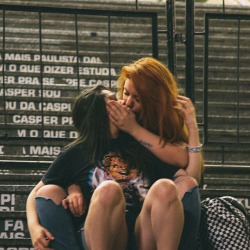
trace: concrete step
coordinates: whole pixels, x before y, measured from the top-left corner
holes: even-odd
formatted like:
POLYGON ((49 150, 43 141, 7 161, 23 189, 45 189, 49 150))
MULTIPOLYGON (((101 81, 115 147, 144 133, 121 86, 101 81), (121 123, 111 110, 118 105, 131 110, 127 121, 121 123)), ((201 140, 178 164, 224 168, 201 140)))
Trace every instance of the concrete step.
POLYGON ((23 210, 23 212, 0 212, 0 231, 1 247, 3 246, 2 243, 2 239, 6 240, 6 244, 8 242, 7 239, 11 240, 18 239, 23 239, 23 241, 19 241, 26 244, 31 244, 27 242, 30 236, 28 231, 26 218, 26 214, 23 210))
POLYGON ((0 237, 1 241, 0 248, 2 250, 33 250, 28 230, 25 211, 20 212, 16 212, 12 211, 13 212, 0 212, 0 237))
POLYGON ((14 239, 1 239, 1 250, 34 250, 33 246, 32 248, 31 240, 29 239, 18 239, 12 238, 14 239))
MULTIPOLYGON (((237 117, 234 111, 236 101, 236 76, 235 59, 237 54, 236 46, 238 41, 234 33, 235 22, 213 21, 210 26, 211 34, 209 48, 209 97, 209 140, 230 142, 236 140, 237 130, 234 125, 238 122, 237 117), (226 99, 225 103, 219 102, 226 99)), ((114 83, 121 67, 126 62, 151 53, 151 43, 148 23, 142 17, 135 22, 129 18, 112 18, 111 32, 112 36, 111 46, 112 65, 116 73, 110 77, 114 83)), ((74 17, 69 14, 42 14, 43 40, 43 53, 62 55, 75 55, 76 51, 74 24, 74 17)), ((35 12, 25 16, 22 12, 7 11, 8 21, 6 25, 6 42, 8 51, 27 53, 38 53, 40 49, 38 36, 38 16, 35 12)), ((89 16, 85 17, 78 15, 78 25, 82 29, 78 29, 79 41, 78 47, 80 55, 99 57, 103 60, 99 63, 95 62, 95 67, 108 67, 107 36, 107 23, 106 17, 89 16)), ((249 132, 248 127, 249 121, 248 106, 249 86, 248 67, 250 50, 246 41, 250 31, 248 22, 242 22, 241 31, 242 31, 239 55, 241 60, 240 67, 240 87, 241 92, 239 96, 240 104, 240 114, 245 116, 240 120, 240 141, 249 142, 249 132)), ((31 1, 29 5, 36 6, 44 5, 58 7, 108 9, 137 11, 135 1, 123 1, 119 2, 109 1, 103 1, 101 5, 99 1, 70 1, 60 0, 56 2, 44 1, 31 1)), ((47 147, 48 143, 42 143, 39 155, 25 155, 21 153, 23 149, 29 142, 8 142, 3 145, 13 145, 13 150, 5 147, 4 159, 24 159, 28 157, 32 159, 52 159, 59 148, 58 146, 61 142, 55 142, 54 148, 41 148, 47 147), (24 146, 18 149, 18 144, 24 146), (52 150, 54 155, 48 155, 52 150)), ((203 68, 204 36, 199 34, 195 38, 195 83, 197 87, 196 94, 200 102, 203 95, 202 87, 204 72, 203 68)), ((165 3, 147 3, 139 0, 139 11, 158 12, 159 30, 164 30, 166 26, 166 12, 165 3)), ((195 31, 204 31, 204 13, 209 12, 222 13, 222 8, 204 4, 199 4, 195 2, 195 31)), ((177 42, 178 72, 177 78, 180 82, 180 87, 185 87, 185 45, 177 42)), ((62 96, 60 100, 66 102, 73 92, 73 86, 68 86, 66 79, 61 73, 45 73, 45 77, 50 77, 55 79, 57 86, 53 86, 68 90, 67 97, 62 96)), ((176 32, 185 34, 185 3, 176 2, 176 32)), ((160 58, 166 60, 166 34, 159 34, 159 50, 160 58)), ((39 127, 28 124, 13 124, 9 123, 10 134, 17 133, 17 128, 35 130, 39 127)), ((249 8, 227 7, 227 13, 250 13, 249 8)), ((227 158, 227 163, 246 162, 250 157, 242 158, 241 154, 237 160, 234 155, 227 158)), ((53 126, 54 129, 63 130, 67 133, 73 128, 71 126, 53 126)), ((217 154, 206 154, 208 162, 217 162, 217 154)), ((16 65, 24 64, 31 65, 41 62, 23 61, 15 61, 16 65)), ((45 62, 53 66, 64 66, 68 63, 60 62, 45 62)), ((109 76, 95 76, 97 80, 109 82, 109 76)), ((21 111, 17 108, 12 111, 8 111, 8 122, 14 113, 21 111)), ((24 73, 28 77, 40 76, 40 72, 24 73)), ((13 0, 12 4, 28 5, 23 0, 13 0)), ((5 85, 14 88, 23 88, 23 84, 13 84, 5 85)), ((87 82, 92 79, 93 75, 80 75, 87 82)), ((6 124, 2 115, 0 119, 3 125, 0 129, 5 132, 6 124)), ((80 62, 80 66, 91 67, 92 63, 80 62)), ((16 100, 35 101, 36 97, 29 99, 25 97, 16 100)), ((11 73, 5 70, 5 73, 18 77, 20 72, 11 73)), ((7 97, 7 101, 15 101, 15 97, 7 97)), ((27 111, 29 115, 35 115, 36 111, 27 111)), ((70 67, 76 67, 76 62, 69 63, 70 67)), ((8 4, 10 1, 3 0, 0 4, 8 4)), ((33 84, 27 84, 26 88, 33 88, 33 84)), ((53 115, 55 112, 46 112, 47 115, 53 115)), ((74 78, 77 74, 71 74, 69 78, 74 78)), ((53 101, 53 98, 47 98, 46 101, 53 101)), ((202 121, 202 111, 199 115, 202 121)), ((52 88, 51 85, 44 88, 52 88)), ((48 125, 48 129, 53 128, 48 125)))
MULTIPOLYGON (((29 242, 29 234, 27 226, 26 215, 25 211, 21 210, 22 211, 0 211, 0 238, 5 239, 8 243, 7 239, 13 239, 15 238, 20 239, 24 239, 22 242, 26 244, 29 242)), ((212 198, 222 196, 232 196, 236 198, 241 201, 246 208, 248 213, 248 219, 250 219, 250 214, 249 191, 240 191, 236 189, 204 189, 200 190, 201 194, 201 198, 202 200, 208 197, 212 198)))
MULTIPOLYGON (((27 246, 31 245, 29 238, 29 234, 27 226, 26 215, 25 211, 18 211, 20 212, 12 211, 8 212, 4 211, 0 213, 0 230, 1 246, 11 246, 8 241, 16 239, 15 244, 14 242, 12 246, 27 246)), ((238 199, 246 207, 248 214, 248 218, 250 222, 250 213, 249 198, 249 191, 245 192, 234 189, 229 190, 227 189, 224 190, 220 189, 208 189, 206 190, 201 190, 201 198, 202 200, 208 197, 212 198, 222 196, 232 196, 238 199)))
MULTIPOLYGON (((27 249, 31 250, 31 244, 27 227, 25 208, 26 200, 29 193, 34 186, 35 182, 39 181, 41 177, 46 171, 51 162, 49 161, 40 162, 22 161, 2 161, 0 163, 0 189, 0 228, 1 248, 8 250, 12 246, 20 250, 27 249), (10 183, 7 185, 8 179, 10 183), (34 185, 30 183, 34 181, 34 185)), ((250 177, 250 166, 245 166, 211 165, 206 165, 202 183, 200 188, 201 200, 202 200, 208 197, 212 198, 222 196, 232 196, 240 200, 245 207, 248 213, 248 218, 250 222, 250 199, 249 195, 250 191, 250 184, 248 181, 250 177)))
POLYGON ((201 188, 200 191, 201 195, 201 199, 204 199, 208 197, 212 198, 216 197, 225 196, 232 196, 240 200, 245 207, 248 213, 248 217, 250 222, 250 181, 249 183, 250 175, 250 165, 219 165, 213 164, 211 165, 206 165, 205 170, 201 184, 201 188))
POLYGON ((241 200, 243 199, 247 200, 249 205, 249 198, 250 189, 245 190, 233 189, 224 188, 224 189, 219 188, 215 189, 216 188, 212 188, 210 189, 202 189, 200 190, 201 194, 201 199, 203 199, 207 197, 213 197, 228 196, 232 196, 236 198, 241 200))
POLYGON ((26 207, 26 202, 28 195, 31 191, 34 186, 35 185, 0 185, 0 211, 7 212, 13 211, 16 212, 25 211, 26 207))
POLYGON ((206 148, 204 151, 204 157, 206 164, 215 165, 217 165, 216 166, 225 164, 226 165, 244 165, 249 166, 250 154, 249 149, 247 148, 241 150, 236 144, 236 140, 231 141, 231 146, 226 147, 222 146, 223 147, 220 146, 221 140, 220 142, 220 137, 212 137, 211 133, 209 133, 209 139, 212 143, 211 144, 215 143, 218 146, 206 146, 206 148))
MULTIPOLYGON (((25 203, 28 195, 34 186, 34 185, 38 183, 46 171, 51 162, 37 162, 5 161, 7 162, 2 161, 0 164, 0 193, 1 197, 0 208, 1 211, 21 211, 25 210, 25 203)), ((231 195, 233 196, 249 198, 250 185, 249 181, 250 177, 250 167, 247 165, 205 165, 205 171, 203 175, 203 179, 201 189, 204 195, 209 195, 205 192, 210 192, 210 190, 214 190, 214 195, 220 195, 225 192, 227 193, 223 195, 231 195)))
POLYGON ((43 175, 42 171, 39 172, 41 173, 8 173, 8 171, 0 170, 0 179, 1 185, 34 185, 38 183, 41 179, 43 175))
POLYGON ((246 190, 250 190, 250 187, 249 178, 241 179, 243 178, 231 178, 229 179, 225 177, 209 177, 207 174, 204 178, 204 183, 206 183, 206 186, 210 188, 222 188, 235 189, 246 190))
MULTIPOLYGON (((39 141, 30 139, 14 140, 3 140, 1 145, 5 146, 5 155, 1 155, 1 159, 5 161, 50 161, 54 160, 56 156, 61 150, 65 146, 72 140, 63 138, 57 139, 44 138, 44 140, 39 141)), ((221 129, 215 130, 208 130, 209 142, 216 143, 216 146, 212 145, 205 145, 203 151, 206 164, 210 164, 219 165, 223 164, 230 165, 249 165, 250 159, 250 151, 248 147, 244 147, 244 148, 237 146, 237 142, 236 140, 235 133, 226 133, 221 129), (229 144, 226 146, 222 146, 225 141, 229 144)), ((249 135, 242 133, 246 136, 241 136, 241 142, 249 142, 249 135)), ((20 126, 20 128, 25 128, 24 126, 20 126)))

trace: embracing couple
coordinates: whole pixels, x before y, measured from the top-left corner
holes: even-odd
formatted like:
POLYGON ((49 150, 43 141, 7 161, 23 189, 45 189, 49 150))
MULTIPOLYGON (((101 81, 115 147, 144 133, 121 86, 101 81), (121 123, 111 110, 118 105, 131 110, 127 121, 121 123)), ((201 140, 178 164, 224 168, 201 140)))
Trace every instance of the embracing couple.
POLYGON ((54 249, 59 250, 130 250, 134 249, 145 250, 157 250, 196 249, 197 238, 200 216, 200 198, 198 186, 203 168, 202 146, 199 140, 199 134, 194 106, 190 99, 179 95, 177 84, 173 76, 165 65, 156 59, 148 57, 139 60, 122 68, 121 74, 118 79, 118 95, 103 86, 99 85, 91 89, 82 91, 74 100, 72 113, 74 125, 78 133, 78 138, 64 148, 29 195, 26 206, 28 226, 33 246, 38 250, 54 249))

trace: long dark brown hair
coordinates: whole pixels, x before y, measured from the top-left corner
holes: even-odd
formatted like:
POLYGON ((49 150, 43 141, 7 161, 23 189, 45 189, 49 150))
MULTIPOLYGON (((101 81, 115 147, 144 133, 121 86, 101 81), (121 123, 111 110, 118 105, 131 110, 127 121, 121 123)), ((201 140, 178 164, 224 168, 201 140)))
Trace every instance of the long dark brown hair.
POLYGON ((109 148, 110 140, 110 134, 108 114, 106 108, 105 98, 106 96, 105 91, 108 89, 101 85, 97 85, 90 89, 82 91, 75 99, 73 105, 72 112, 73 122, 78 133, 78 138, 70 144, 68 146, 79 144, 83 147, 85 156, 86 162, 92 164, 99 160, 101 156, 105 154, 109 148))

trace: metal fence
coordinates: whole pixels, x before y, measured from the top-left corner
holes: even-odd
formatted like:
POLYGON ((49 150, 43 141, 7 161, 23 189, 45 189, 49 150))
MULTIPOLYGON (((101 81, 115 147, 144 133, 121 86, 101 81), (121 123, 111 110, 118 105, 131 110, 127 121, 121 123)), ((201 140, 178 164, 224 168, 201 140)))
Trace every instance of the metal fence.
POLYGON ((246 145, 250 146, 250 131, 249 127, 250 121, 249 116, 250 98, 250 73, 249 69, 250 57, 249 43, 250 39, 250 15, 218 13, 207 13, 205 16, 205 29, 204 52, 204 135, 205 143, 212 143, 218 145, 246 145), (222 44, 217 50, 214 44, 222 44), (217 130, 217 133, 212 133, 212 130, 217 130))
POLYGON ((0 15, 1 19, 0 28, 1 37, 0 80, 0 130, 1 142, 0 153, 2 157, 21 157, 52 156, 58 153, 63 145, 62 141, 66 142, 76 137, 71 118, 71 106, 72 98, 81 90, 100 83, 105 85, 115 91, 117 77, 122 66, 129 62, 144 56, 151 56, 158 58, 157 14, 153 12, 133 11, 123 11, 38 7, 0 5, 0 15))

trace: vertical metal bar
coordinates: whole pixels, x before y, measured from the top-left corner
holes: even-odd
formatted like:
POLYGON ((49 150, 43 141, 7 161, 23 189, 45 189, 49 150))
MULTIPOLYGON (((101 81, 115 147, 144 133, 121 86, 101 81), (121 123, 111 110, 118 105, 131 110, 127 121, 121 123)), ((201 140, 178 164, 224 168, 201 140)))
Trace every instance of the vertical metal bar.
POLYGON ((239 86, 240 70, 240 19, 238 19, 238 32, 237 36, 238 34, 237 47, 237 145, 239 142, 239 131, 240 129, 239 130, 240 125, 239 116, 239 107, 240 103, 239 96, 239 86))
POLYGON ((192 0, 186 0, 186 85, 185 92, 186 90, 186 95, 194 102, 195 95, 194 92, 194 1, 192 0))
POLYGON ((108 57, 109 73, 109 87, 111 90, 112 85, 111 87, 111 80, 112 82, 111 75, 111 19, 109 14, 108 16, 108 57))
POLYGON ((223 0, 223 13, 225 13, 225 0, 223 0))
POLYGON ((203 85, 204 83, 203 90, 203 118, 204 122, 203 130, 204 140, 204 144, 206 144, 208 135, 207 134, 208 124, 207 126, 208 118, 208 77, 208 46, 209 40, 208 42, 209 34, 209 19, 206 13, 205 18, 205 28, 204 47, 204 80, 203 85))
POLYGON ((170 71, 171 71, 173 75, 176 75, 176 59, 175 40, 175 4, 173 0, 167 0, 166 2, 167 20, 167 40, 168 58, 168 67, 170 71))
POLYGON ((3 98, 4 116, 4 123, 5 131, 3 136, 6 137, 8 136, 7 127, 7 118, 6 101, 6 97, 5 92, 6 88, 5 81, 5 38, 6 32, 5 28, 6 24, 5 19, 5 9, 3 9, 3 36, 2 53, 2 68, 3 86, 3 98))
POLYGON ((41 99, 41 110, 42 126, 41 130, 42 132, 41 136, 43 140, 44 137, 44 114, 43 105, 44 101, 43 90, 43 70, 42 53, 42 22, 41 17, 42 19, 41 12, 39 9, 39 45, 40 63, 40 81, 41 99))
POLYGON ((221 163, 223 165, 225 162, 225 147, 223 146, 221 146, 222 152, 221 150, 222 154, 221 163))
POLYGON ((158 25, 157 14, 155 14, 152 18, 152 53, 154 58, 158 59, 158 25))
POLYGON ((136 8, 137 12, 139 8, 138 0, 135 0, 136 8))
POLYGON ((77 88, 78 92, 80 92, 80 82, 79 67, 79 45, 78 40, 79 42, 78 31, 78 17, 76 13, 75 15, 75 33, 76 39, 75 37, 76 41, 76 52, 77 60, 76 65, 77 69, 76 67, 77 73, 77 79, 78 83, 77 88))

